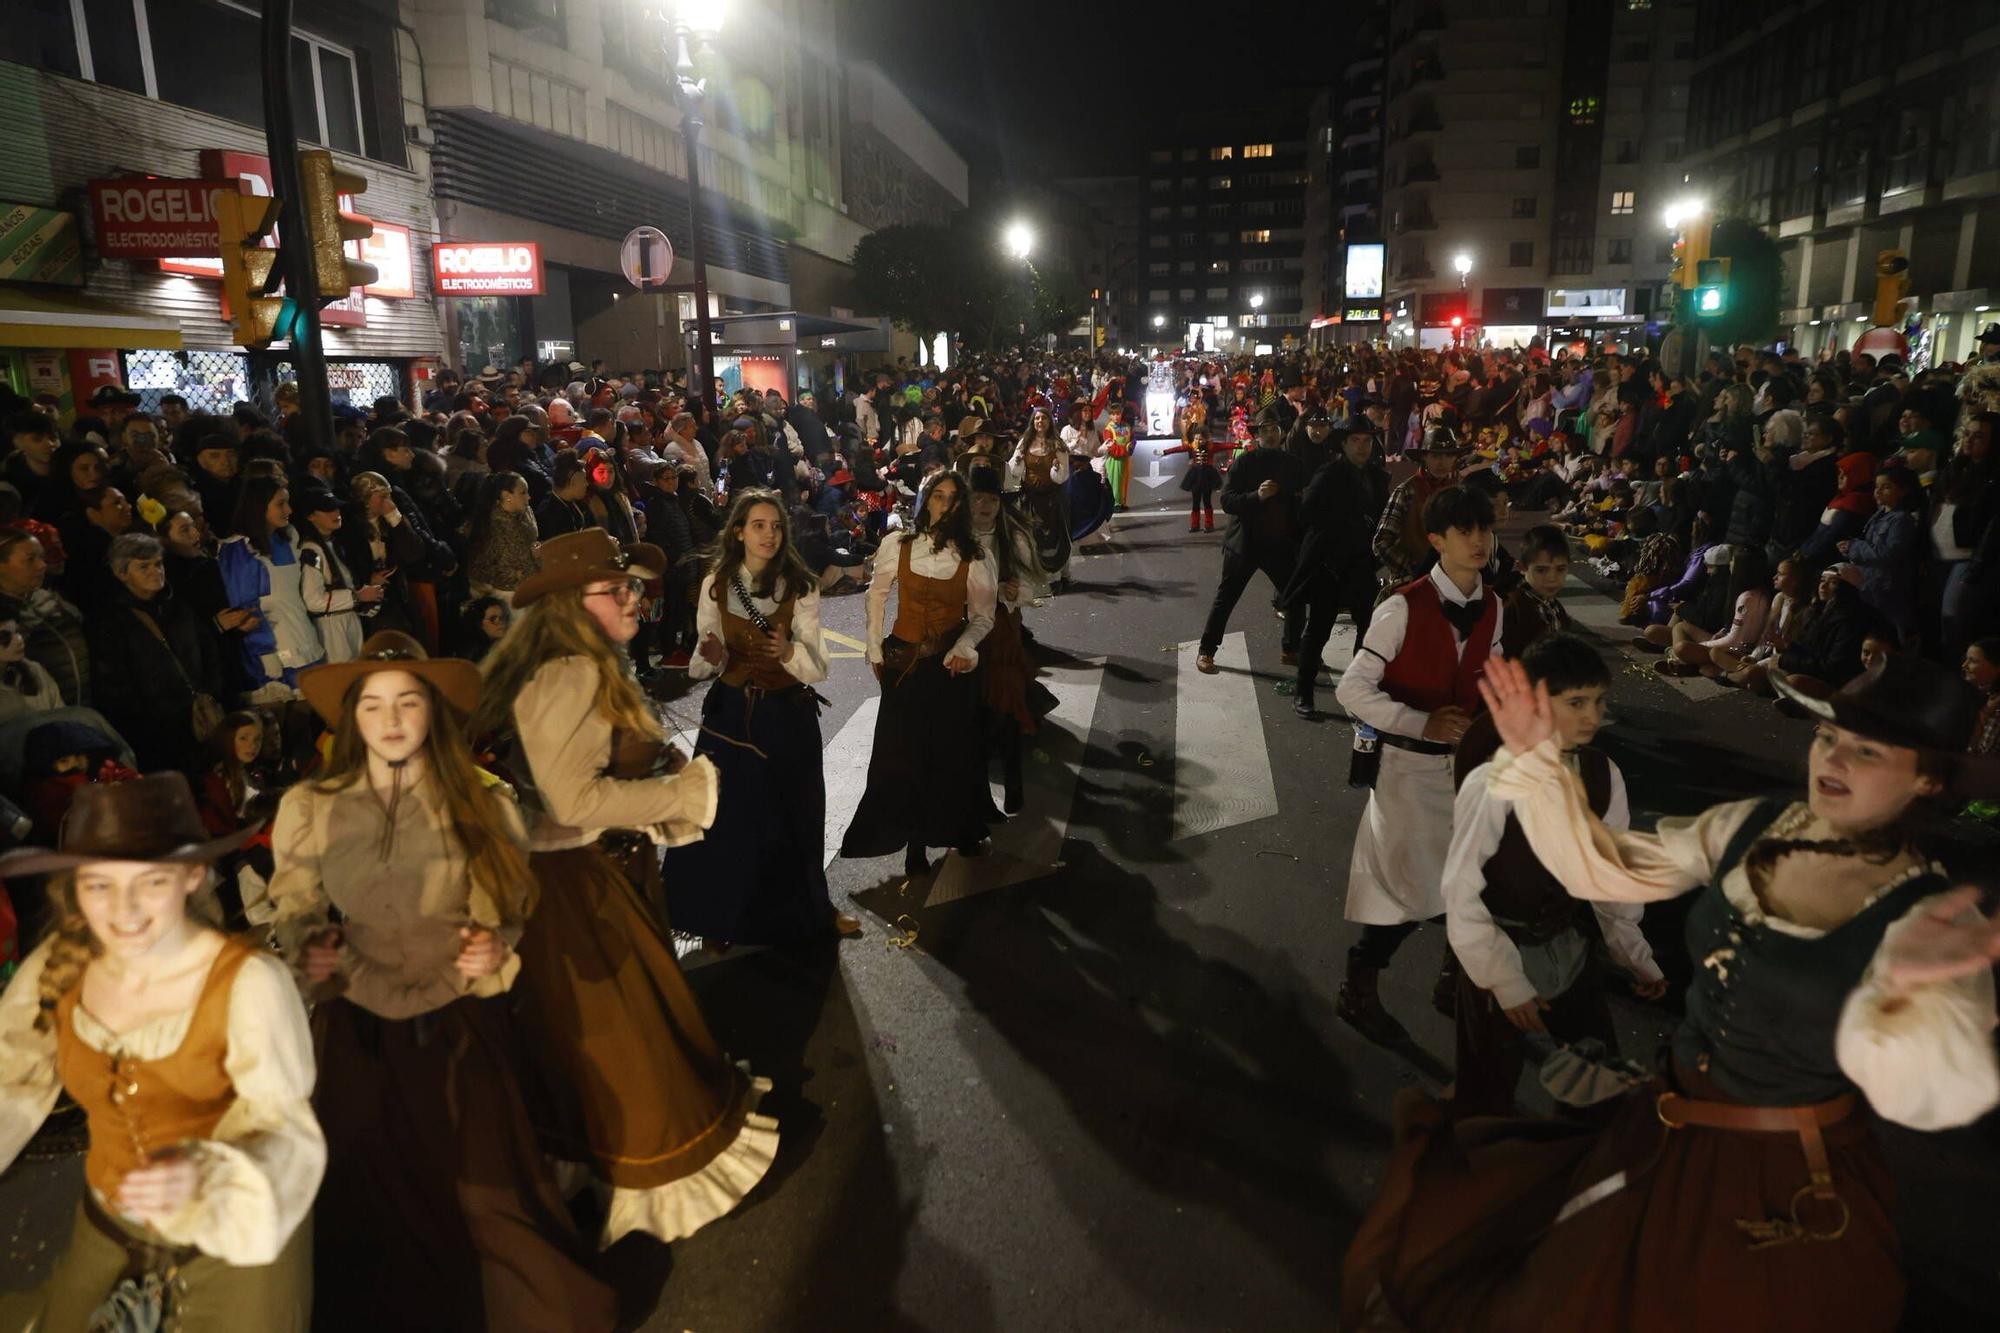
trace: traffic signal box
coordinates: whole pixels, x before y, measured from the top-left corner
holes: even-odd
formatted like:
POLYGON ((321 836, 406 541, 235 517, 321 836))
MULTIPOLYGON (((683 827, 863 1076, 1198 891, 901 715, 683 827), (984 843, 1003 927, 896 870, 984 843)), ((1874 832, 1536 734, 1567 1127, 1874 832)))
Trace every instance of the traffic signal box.
POLYGON ((1728 306, 1731 261, 1727 258, 1702 258, 1695 267, 1694 282, 1690 291, 1690 301, 1695 317, 1712 317, 1724 314, 1728 306))
POLYGON ((280 252, 263 244, 276 222, 281 203, 279 199, 218 190, 215 199, 226 314, 232 321, 239 345, 261 349, 278 337, 287 336, 287 307, 291 304, 284 298, 267 294, 274 284, 274 272, 280 252))
POLYGON ((366 177, 340 169, 327 150, 308 150, 299 154, 300 183, 304 202, 303 213, 309 236, 320 302, 343 299, 351 288, 372 285, 380 276, 373 266, 348 257, 346 244, 363 240, 374 234, 371 220, 341 211, 340 198, 366 192, 366 177))
POLYGON ((1873 309, 1873 323, 1874 327, 1893 328, 1900 324, 1900 306, 1908 285, 1909 260, 1902 250, 1886 249, 1878 252, 1876 264, 1877 285, 1873 309))

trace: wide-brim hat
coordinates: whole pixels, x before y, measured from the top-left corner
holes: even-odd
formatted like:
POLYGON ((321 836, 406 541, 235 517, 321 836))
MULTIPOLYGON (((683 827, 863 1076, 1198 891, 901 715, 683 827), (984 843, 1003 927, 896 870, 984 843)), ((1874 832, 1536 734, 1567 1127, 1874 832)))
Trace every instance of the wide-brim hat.
POLYGON ((1425 432, 1415 449, 1410 451, 1417 454, 1443 453, 1448 454, 1462 454, 1470 451, 1471 445, 1461 439, 1447 427, 1433 427, 1425 432))
POLYGON ((591 527, 549 539, 539 546, 540 571, 523 579, 513 592, 512 606, 522 609, 550 593, 599 581, 635 577, 645 579, 659 579, 669 564, 663 551, 656 545, 640 542, 621 545, 604 529, 591 527))
POLYGON ((209 836, 186 778, 178 772, 164 772, 122 781, 85 784, 78 788, 63 820, 56 849, 22 847, 0 857, 0 877, 70 869, 89 862, 122 861, 175 864, 208 864, 236 849, 259 831, 256 824, 217 839, 209 836))
POLYGON ((1878 742, 1918 750, 1947 761, 1949 791, 1966 798, 2000 794, 2000 756, 1967 753, 1981 705, 1979 693, 1950 668, 1911 653, 1894 653, 1826 698, 1816 698, 1798 689, 1783 671, 1773 667, 1768 676, 1775 690, 1815 718, 1878 742))
POLYGON ((468 716, 476 709, 482 683, 477 666, 468 660, 453 658, 431 659, 418 641, 400 630, 382 630, 369 637, 354 660, 311 667, 299 672, 297 684, 301 695, 330 727, 339 723, 348 689, 359 679, 381 671, 404 671, 430 682, 452 706, 468 716))
POLYGON ((969 415, 960 420, 956 433, 960 439, 968 441, 981 434, 993 434, 987 427, 986 418, 969 415))
POLYGON ((481 369, 476 377, 479 381, 490 384, 500 381, 503 377, 497 367, 491 364, 485 364, 481 369))
POLYGON ((2000 322, 1993 322, 1984 327, 1977 336, 1976 342, 1980 344, 1993 343, 2000 343, 2000 322))

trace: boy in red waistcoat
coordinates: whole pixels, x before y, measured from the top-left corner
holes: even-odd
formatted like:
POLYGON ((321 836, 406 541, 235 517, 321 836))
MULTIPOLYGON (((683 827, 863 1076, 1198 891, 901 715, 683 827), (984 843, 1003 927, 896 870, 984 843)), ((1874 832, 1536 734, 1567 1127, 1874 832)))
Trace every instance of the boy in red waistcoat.
MULTIPOLYGON (((1353 849, 1344 916, 1364 928, 1350 952, 1336 1012, 1374 1041, 1407 1040, 1407 1033, 1380 1005, 1378 975, 1418 924, 1443 916, 1442 873, 1451 836, 1454 748, 1480 707, 1477 682, 1488 659, 1500 651, 1503 616, 1499 598, 1486 587, 1482 575, 1492 553, 1494 510, 1485 494, 1453 486, 1429 496, 1423 510, 1424 532, 1438 559, 1429 573, 1398 588, 1379 604, 1335 696, 1351 717, 1375 730, 1381 744, 1380 767, 1353 849)), ((1432 1001, 1449 1016, 1458 994, 1455 962, 1448 948, 1432 1001)))
MULTIPOLYGON (((1616 962, 1631 975, 1634 993, 1653 999, 1667 986, 1639 926, 1643 905, 1576 900, 1539 862, 1506 801, 1490 795, 1487 784, 1499 736, 1484 717, 1467 732, 1454 759, 1459 782, 1452 838, 1443 874, 1448 941, 1461 967, 1456 1013, 1456 1076, 1451 1108, 1461 1115, 1511 1115, 1529 1033, 1541 1033, 1561 1044, 1594 1037, 1615 1051, 1615 1036, 1605 993, 1605 978, 1592 959, 1592 920, 1616 962)), ((1609 829, 1629 828, 1629 808, 1622 773, 1603 752, 1589 746, 1602 722, 1612 677, 1597 650, 1572 634, 1557 632, 1535 639, 1519 659, 1531 680, 1547 686, 1564 757, 1580 776, 1592 810, 1609 829)))

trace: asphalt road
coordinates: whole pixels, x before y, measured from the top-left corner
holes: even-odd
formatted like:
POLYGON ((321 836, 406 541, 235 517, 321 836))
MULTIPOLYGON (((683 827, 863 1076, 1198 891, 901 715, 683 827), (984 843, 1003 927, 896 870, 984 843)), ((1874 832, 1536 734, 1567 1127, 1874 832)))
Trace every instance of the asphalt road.
MULTIPOLYGON (((1339 911, 1362 795, 1345 784, 1351 732, 1339 718, 1299 721, 1285 692, 1268 586, 1255 582, 1233 618, 1245 670, 1181 679, 1219 569, 1220 536, 1189 536, 1179 511, 1121 516, 1116 537, 1078 556, 1073 589, 1028 616, 1064 706, 1029 762, 1030 813, 1002 832, 986 865, 947 866, 934 885, 906 883, 898 859, 831 863, 834 895, 868 923, 861 939, 796 951, 742 951, 690 958, 690 977, 723 1044, 771 1080, 784 1143, 773 1174, 739 1210, 670 1249, 628 1243, 615 1258, 633 1291, 659 1303, 644 1328, 716 1333, 780 1330, 1332 1329, 1340 1254, 1380 1179, 1395 1092, 1449 1079, 1450 1026, 1428 1006, 1443 931, 1421 930, 1385 977, 1385 999, 1415 1040, 1394 1052, 1367 1043, 1333 1015, 1350 928, 1339 911)), ((1604 744, 1627 774, 1638 824, 1740 795, 1797 788, 1806 732, 1753 698, 1675 687, 1621 656, 1604 744)), ((1987 1124, 1943 1135, 1886 1134, 1901 1186, 1913 1330, 1993 1328, 1999 1320, 2000 1128, 1987 1124)), ((857 594, 827 604, 835 671, 826 688, 830 804, 857 797, 875 684, 858 652, 864 603, 857 594)), ((66 1231, 74 1161, 24 1165, 0 1180, 1 1287, 27 1286, 66 1231)), ((1627 1053, 1648 1055, 1673 1022, 1678 998, 1615 1002, 1627 1053)), ((1686 970, 1671 904, 1646 922, 1671 977, 1686 970)), ((1579 583, 1571 607, 1602 619, 1603 597, 1579 583)), ((1164 485, 1133 498, 1181 499, 1164 485)))

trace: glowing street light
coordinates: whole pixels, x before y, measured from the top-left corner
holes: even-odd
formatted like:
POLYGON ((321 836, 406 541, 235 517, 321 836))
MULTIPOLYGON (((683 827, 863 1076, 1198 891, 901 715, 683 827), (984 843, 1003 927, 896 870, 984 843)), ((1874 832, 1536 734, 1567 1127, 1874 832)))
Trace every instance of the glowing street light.
POLYGON ((1250 295, 1249 302, 1253 310, 1261 308, 1265 299, 1263 294, 1261 292, 1250 295))
POLYGON ((1663 212, 1663 220, 1668 230, 1675 230, 1707 211, 1707 202, 1696 196, 1687 196, 1672 202, 1663 212))
POLYGON ((1025 260, 1029 255, 1033 247, 1034 235, 1032 228, 1024 221, 1017 220, 1006 227, 1004 238, 1007 251, 1016 258, 1025 260))
POLYGON ((1474 263, 1469 253, 1460 252, 1454 256, 1453 266, 1463 282, 1468 276, 1474 263))
POLYGON ((1161 314, 1154 314, 1152 321, 1153 326, 1157 329, 1164 327, 1166 322, 1165 316, 1161 314))

